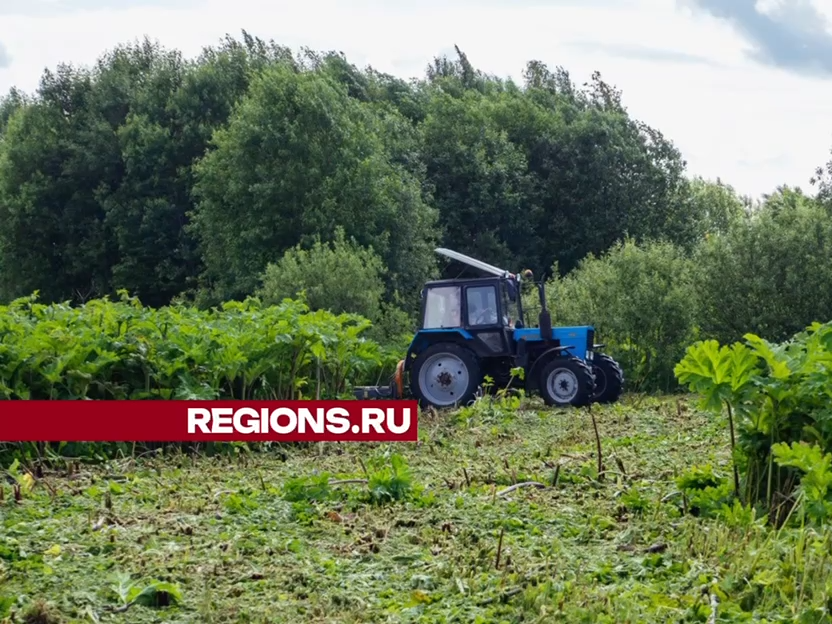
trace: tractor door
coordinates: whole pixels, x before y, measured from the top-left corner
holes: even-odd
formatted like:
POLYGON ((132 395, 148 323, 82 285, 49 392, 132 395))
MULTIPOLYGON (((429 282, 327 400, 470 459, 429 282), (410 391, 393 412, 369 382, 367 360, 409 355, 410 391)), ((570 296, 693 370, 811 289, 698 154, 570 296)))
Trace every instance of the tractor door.
POLYGON ((508 350, 513 356, 524 355, 518 352, 518 345, 515 340, 514 333, 514 329, 524 327, 522 313, 519 288, 513 283, 503 279, 500 283, 500 287, 502 303, 502 315, 504 340, 508 350))
POLYGON ((504 356, 510 353, 507 330, 507 324, 504 318, 505 313, 498 294, 498 281, 485 284, 470 285, 465 287, 465 303, 466 327, 476 338, 483 356, 504 356))
POLYGON ((515 327, 519 328, 523 327, 523 323, 519 289, 507 280, 501 281, 501 295, 503 307, 502 310, 504 324, 508 332, 512 332, 515 327))

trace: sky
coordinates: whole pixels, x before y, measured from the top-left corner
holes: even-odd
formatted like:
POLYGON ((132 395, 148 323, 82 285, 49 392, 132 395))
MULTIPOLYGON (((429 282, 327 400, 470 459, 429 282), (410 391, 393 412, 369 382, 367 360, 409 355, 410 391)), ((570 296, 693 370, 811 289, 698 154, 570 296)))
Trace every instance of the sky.
POLYGON ((679 148, 688 164, 688 173, 729 183, 741 193, 759 197, 785 183, 813 194, 809 181, 817 167, 832 159, 832 114, 832 0, 352 0, 338 3, 334 0, 55 0, 0 0, 0 94, 14 86, 33 93, 44 70, 62 63, 89 65, 112 46, 148 37, 191 57, 228 35, 239 37, 242 31, 289 47, 342 51, 352 63, 405 77, 423 77, 428 62, 459 47, 479 70, 520 81, 527 61, 534 60, 565 68, 580 85, 595 71, 623 92, 623 102, 632 116, 659 130, 679 148))

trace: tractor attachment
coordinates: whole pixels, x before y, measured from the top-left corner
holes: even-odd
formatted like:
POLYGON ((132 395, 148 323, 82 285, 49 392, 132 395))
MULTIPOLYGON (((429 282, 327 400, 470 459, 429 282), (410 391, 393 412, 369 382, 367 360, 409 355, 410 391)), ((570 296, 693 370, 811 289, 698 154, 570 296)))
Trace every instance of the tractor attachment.
POLYGON ((404 393, 403 374, 405 361, 401 360, 397 365, 396 371, 392 377, 389 384, 385 386, 359 386, 354 388, 354 396, 359 400, 377 399, 386 400, 392 399, 397 400, 405 398, 404 393))

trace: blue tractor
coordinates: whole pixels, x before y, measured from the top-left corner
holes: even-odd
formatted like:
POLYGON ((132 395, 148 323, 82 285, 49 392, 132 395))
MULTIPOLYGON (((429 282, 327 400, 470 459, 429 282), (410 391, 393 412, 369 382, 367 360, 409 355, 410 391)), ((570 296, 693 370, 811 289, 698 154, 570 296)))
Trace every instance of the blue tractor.
MULTIPOLYGON (((448 249, 440 248, 435 252, 486 273, 489 277, 432 281, 426 284, 422 292, 420 326, 389 386, 355 388, 356 398, 404 398, 407 394, 415 397, 423 407, 443 408, 468 404, 474 399, 486 376, 494 379, 494 387, 507 387, 518 383, 511 370, 519 367, 524 370, 525 389, 528 395, 539 394, 548 406, 585 406, 591 403, 613 403, 621 397, 624 381, 622 369, 611 357, 596 351, 604 346, 595 343, 595 330, 592 326, 552 327, 542 282, 537 283, 541 309, 538 327, 526 327, 521 298, 522 277, 448 249)), ((523 278, 533 279, 532 272, 526 271, 523 278)))

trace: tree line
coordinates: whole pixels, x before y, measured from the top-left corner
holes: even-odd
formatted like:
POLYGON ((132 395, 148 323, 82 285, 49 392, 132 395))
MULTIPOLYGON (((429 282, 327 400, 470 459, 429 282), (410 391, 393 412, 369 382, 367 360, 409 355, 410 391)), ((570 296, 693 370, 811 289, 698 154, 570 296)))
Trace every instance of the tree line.
POLYGON ((353 65, 340 54, 291 49, 244 34, 239 40, 229 37, 192 60, 147 40, 109 50, 90 68, 63 65, 44 73, 35 94, 12 90, 0 103, 0 303, 38 291, 43 302, 84 301, 126 290, 154 308, 183 300, 203 308, 255 294, 268 302, 302 294, 312 307, 360 313, 375 322, 377 338, 388 339, 411 331, 423 281, 444 274, 432 248, 440 244, 496 264, 550 278, 555 318, 599 325, 633 361, 631 368, 663 369, 674 348, 694 335, 737 336, 748 330, 778 338, 807 323, 832 316, 825 288, 830 245, 828 166, 818 171, 818 199, 784 187, 757 204, 722 183, 689 177, 680 151, 660 131, 629 116, 619 91, 595 73, 587 84, 577 85, 565 69, 529 61, 520 84, 478 71, 463 52, 432 60, 421 79, 409 81, 353 65), (637 333, 654 322, 656 335, 637 333))

